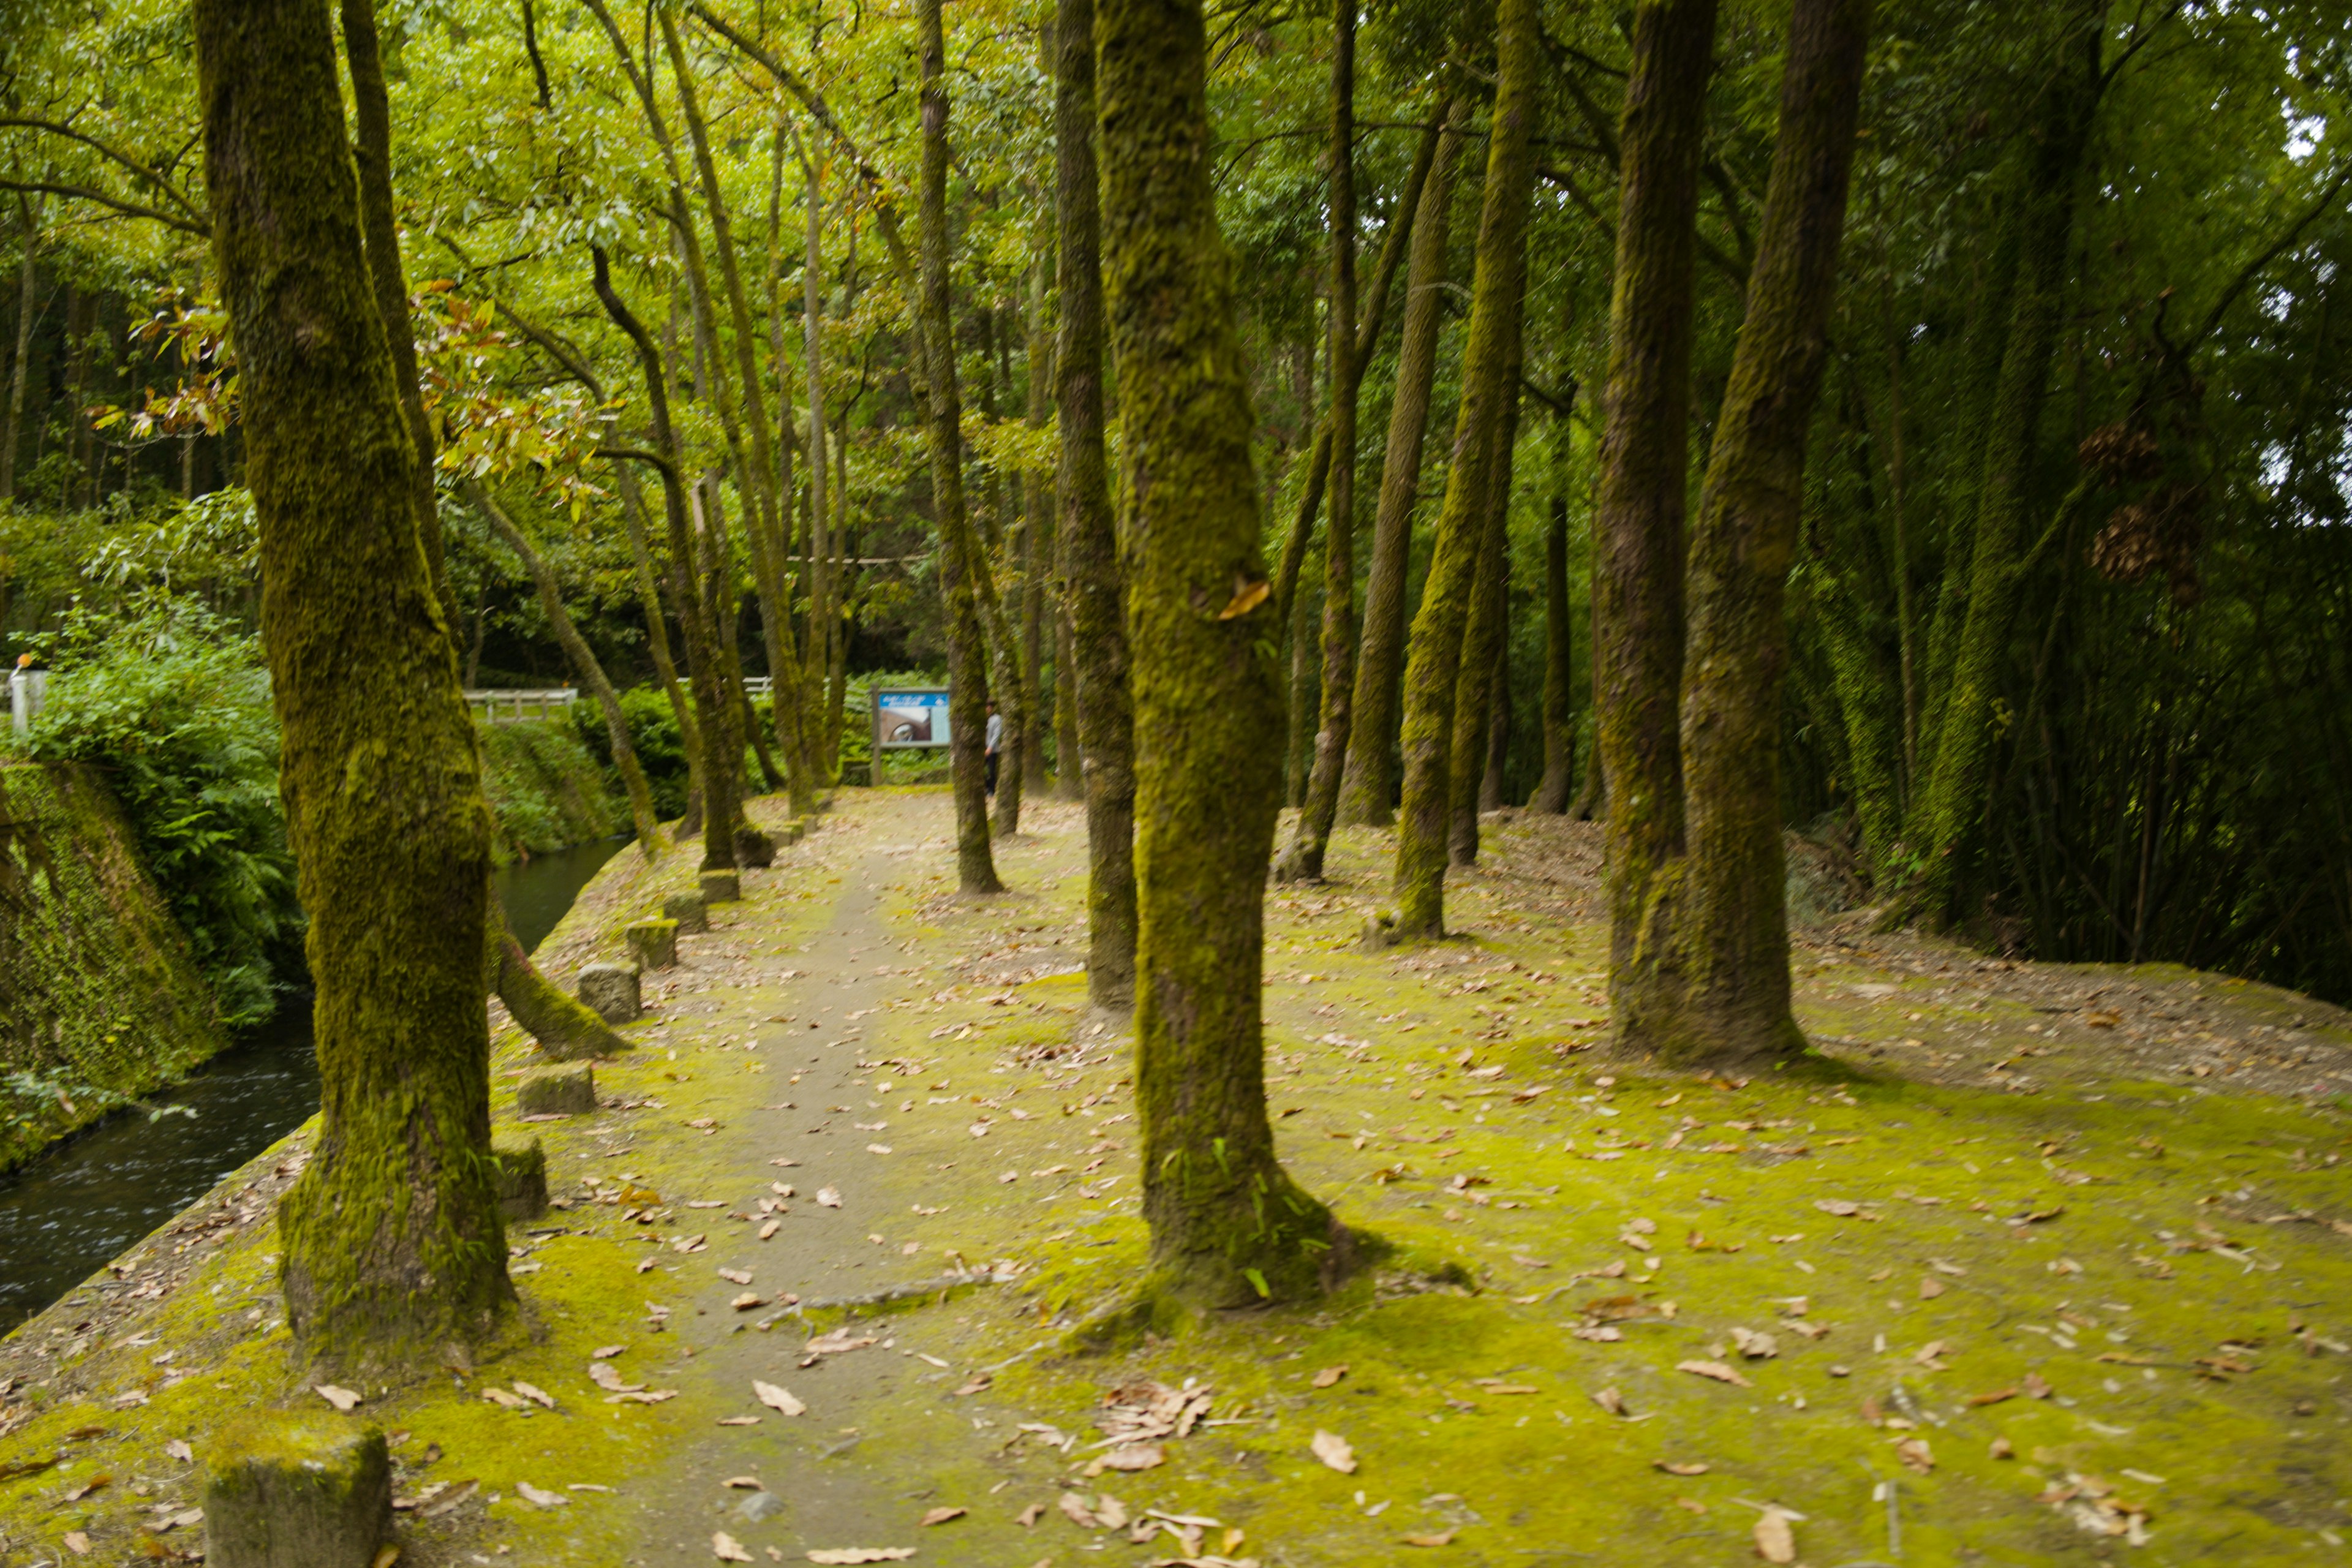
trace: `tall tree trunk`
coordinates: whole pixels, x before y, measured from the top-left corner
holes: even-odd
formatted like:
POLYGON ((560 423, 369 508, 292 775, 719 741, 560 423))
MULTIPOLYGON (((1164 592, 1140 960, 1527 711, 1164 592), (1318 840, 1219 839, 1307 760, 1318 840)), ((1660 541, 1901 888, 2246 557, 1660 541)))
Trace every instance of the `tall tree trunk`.
POLYGON ((631 805, 633 822, 642 853, 649 860, 658 858, 661 847, 657 822, 649 784, 635 753, 616 694, 595 656, 580 634, 564 604, 556 576, 499 503, 478 479, 466 481, 466 498, 522 563, 533 582, 543 612, 581 682, 588 688, 605 721, 614 760, 631 805))
POLYGON ((1094 0, 1057 0, 1055 28, 1056 256, 1059 315, 1055 366, 1058 419, 1057 471, 1058 531, 1070 630, 1069 663, 1078 748, 1064 765, 1080 773, 1087 805, 1088 845, 1088 993, 1096 1006, 1124 1010, 1134 999, 1138 913, 1133 853, 1136 775, 1125 590, 1108 490, 1104 435, 1104 331, 1098 202, 1094 0))
POLYGON ((215 264, 238 352, 263 570, 262 620, 282 742, 280 782, 305 909, 323 1119, 315 1156, 279 1205, 280 1273, 299 1347, 312 1364, 387 1370, 484 1339, 514 1300, 490 1169, 488 1033, 482 992, 491 832, 477 742, 424 550, 415 478, 418 453, 404 419, 365 257, 328 13, 307 0, 198 0, 193 12, 215 264))
POLYGON ((971 537, 961 475, 961 408, 950 298, 950 251, 945 188, 949 153, 941 0, 919 0, 922 135, 919 205, 920 292, 919 316, 924 354, 929 463, 950 666, 950 752, 956 811, 960 887, 967 894, 1002 891, 991 851, 983 759, 988 687, 987 660, 975 582, 984 565, 971 537))
POLYGON ((1709 1060, 1796 1056, 1807 1047, 1790 1008, 1779 746, 1788 639, 1784 589, 1799 538, 1808 433, 1826 353, 1873 0, 1796 0, 1790 19, 1775 152, 1746 303, 1689 552, 1689 631, 1681 703, 1688 869, 1683 928, 1686 1020, 1677 1037, 1709 1060))
POLYGON ((1329 188, 1330 264, 1327 353, 1337 369, 1328 416, 1329 521, 1326 530, 1324 603, 1321 615, 1320 710, 1310 768, 1295 837, 1274 869, 1278 880, 1319 879, 1339 796, 1351 723, 1358 628, 1355 609, 1355 489, 1360 374, 1354 359, 1357 330, 1357 206, 1353 152, 1357 0, 1334 0, 1330 98, 1329 188))
POLYGON ((1264 646, 1274 639, 1249 448, 1252 421, 1233 310, 1230 262, 1217 230, 1209 177, 1204 26, 1199 0, 1107 0, 1099 18, 1105 263, 1122 427, 1122 493, 1133 497, 1130 543, 1140 883, 1136 1049, 1145 1213, 1151 1233, 1147 1300, 1217 1309, 1310 1293, 1348 1234, 1277 1163, 1265 1098, 1261 1010, 1264 893, 1277 807, 1278 762, 1265 741, 1280 724, 1283 691, 1264 646))
POLYGON ((2033 487, 2035 437, 2060 329, 2077 183, 2099 97, 2105 0, 2074 0, 2066 17, 2058 68, 2044 89, 2019 209, 2017 271, 2006 348, 1982 440, 1983 458, 1967 580, 1966 613, 1952 644, 1950 672, 1941 695, 1930 775, 1916 804, 1914 838, 1922 868, 1914 901, 1936 919, 1955 917, 1971 865, 1981 820, 1994 728, 1991 717, 2022 579, 2023 519, 2033 487))
POLYGON ((1465 622, 1455 694, 1449 774, 1448 860, 1451 865, 1475 866, 1479 849, 1479 812, 1486 778, 1496 671, 1507 647, 1508 629, 1508 517, 1518 416, 1524 336, 1514 340, 1506 369, 1500 426, 1489 458, 1485 500, 1487 516, 1471 608, 1465 622))
POLYGON ((1477 809, 1482 813, 1498 810, 1507 804, 1507 778, 1509 745, 1513 736, 1515 715, 1510 682, 1509 647, 1507 637, 1497 651, 1490 689, 1486 746, 1477 809))
MULTIPOLYGON (((709 134, 673 13, 656 9, 708 211, 732 331, 736 383, 741 388, 742 425, 750 430, 749 465, 732 427, 730 390, 714 353, 711 377, 740 476, 746 478, 745 532, 761 603, 762 630, 773 690, 772 718, 794 812, 808 812, 815 804, 807 765, 806 696, 791 620, 791 594, 784 568, 784 517, 793 493, 792 447, 772 441, 758 355, 759 338, 751 313, 730 218, 710 148, 709 134)), ((687 246, 687 259, 700 310, 709 312, 699 245, 687 246)), ((778 365, 778 388, 789 426, 790 379, 778 365)), ((678 216, 681 229, 691 237, 691 217, 681 208, 678 216)), ((731 582, 720 588, 731 600, 731 582)))
POLYGON ((353 152, 360 189, 362 230, 379 314, 384 324, 404 415, 417 449, 426 457, 416 465, 412 483, 432 581, 446 616, 455 610, 447 584, 431 458, 435 444, 422 401, 404 268, 400 258, 390 166, 390 114, 371 0, 341 0, 340 11, 353 103, 353 152))
POLYGON ((23 408, 29 373, 32 331, 38 305, 37 257, 39 228, 39 203, 20 193, 17 203, 24 227, 14 353, 5 416, 0 415, 0 503, 13 500, 16 492, 15 471, 21 435, 23 408))
POLYGON ((1451 799, 1451 748, 1457 668, 1483 538, 1487 531, 1486 490, 1504 435, 1507 402, 1517 391, 1506 380, 1517 352, 1532 172, 1537 71, 1542 57, 1534 0, 1503 0, 1498 8, 1498 78, 1453 458, 1431 571, 1409 639, 1403 704, 1403 810, 1399 823, 1393 889, 1399 906, 1398 931, 1412 938, 1441 936, 1451 799))
POLYGON ((1313 736, 1310 725, 1319 682, 1320 643, 1310 634, 1318 620, 1319 588, 1310 582, 1309 591, 1294 600, 1288 634, 1289 661, 1286 700, 1283 805, 1291 808, 1303 807, 1313 752, 1313 736))
MULTIPOLYGON (((823 346, 823 205, 818 164, 803 148, 805 239, 803 271, 803 337, 808 405, 808 459, 811 526, 810 605, 807 656, 814 702, 824 702, 835 648, 835 572, 831 557, 841 552, 828 510, 830 443, 825 416, 823 346)), ((838 728, 825 731, 822 714, 812 708, 814 733, 803 736, 814 784, 831 784, 838 763, 838 728)), ((782 353, 777 354, 779 378, 788 372, 782 353)))
POLYGON ((709 577, 702 569, 693 528, 682 453, 670 414, 667 371, 659 347, 612 284, 606 255, 601 248, 593 250, 594 288, 607 313, 635 346, 646 388, 656 450, 646 454, 662 478, 673 595, 686 643, 701 766, 705 868, 732 868, 733 782, 740 768, 741 742, 726 718, 713 626, 702 591, 709 577))
POLYGON ((678 729, 689 772, 689 792, 699 797, 703 752, 698 723, 676 667, 646 520, 642 489, 634 468, 626 462, 614 465, 614 481, 623 501, 623 518, 631 550, 633 581, 646 625, 648 650, 678 729))
MULTIPOLYGON (((1546 659, 1542 720, 1545 763, 1543 774, 1529 803, 1529 810, 1550 815, 1566 813, 1575 783, 1575 726, 1573 699, 1573 622, 1568 579, 1568 510, 1566 498, 1556 491, 1552 497, 1546 539, 1546 659)), ((1556 438, 1566 440, 1564 428, 1556 438)))
POLYGON ((1395 778, 1391 759, 1407 626, 1406 605, 1412 516, 1417 500, 1441 330, 1451 213, 1469 102, 1458 97, 1447 104, 1431 176, 1423 191, 1414 222, 1402 328, 1376 520, 1349 748, 1337 818, 1342 824, 1384 826, 1391 821, 1395 778))
MULTIPOLYGON (((1055 557, 1053 515, 1048 473, 1034 465, 1024 470, 1021 631, 1023 645, 1024 731, 1023 751, 1025 790, 1042 796, 1048 786, 1045 741, 1049 725, 1042 678, 1049 563, 1055 557)), ((1034 432, 1044 432, 1051 408, 1050 336, 1047 315, 1048 284, 1051 267, 1049 215, 1041 214, 1034 235, 1029 296, 1025 316, 1026 425, 1034 432)))
POLYGON ((1593 595, 1596 759, 1611 791, 1606 858, 1611 924, 1610 992, 1619 1037, 1655 1049, 1679 1020, 1683 973, 1675 944, 1683 831, 1681 760, 1676 718, 1684 640, 1684 530, 1697 180, 1717 0, 1649 0, 1637 8, 1621 139, 1619 224, 1594 528, 1593 595))

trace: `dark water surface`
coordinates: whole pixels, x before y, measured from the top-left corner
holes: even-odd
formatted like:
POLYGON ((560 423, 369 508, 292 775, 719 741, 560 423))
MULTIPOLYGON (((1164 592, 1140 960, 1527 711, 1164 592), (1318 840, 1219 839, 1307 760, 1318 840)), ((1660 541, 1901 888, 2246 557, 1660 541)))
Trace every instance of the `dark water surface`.
MULTIPOLYGON (((316 1112, 320 1098, 308 996, 287 999, 272 1020, 219 1055, 194 1076, 100 1122, 0 1180, 0 1333, 37 1313, 316 1112)), ((564 915, 579 890, 627 838, 623 837, 545 854, 497 873, 496 887, 517 939, 533 950, 564 915)))

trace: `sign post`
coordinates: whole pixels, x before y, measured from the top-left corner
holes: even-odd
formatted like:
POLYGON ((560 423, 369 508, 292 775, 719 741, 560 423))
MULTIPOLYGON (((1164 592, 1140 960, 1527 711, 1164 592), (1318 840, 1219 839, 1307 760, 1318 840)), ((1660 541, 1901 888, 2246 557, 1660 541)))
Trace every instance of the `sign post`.
POLYGON ((873 730, 874 783, 880 783, 880 762, 885 753, 945 750, 950 742, 950 693, 946 689, 876 689, 873 693, 873 730))

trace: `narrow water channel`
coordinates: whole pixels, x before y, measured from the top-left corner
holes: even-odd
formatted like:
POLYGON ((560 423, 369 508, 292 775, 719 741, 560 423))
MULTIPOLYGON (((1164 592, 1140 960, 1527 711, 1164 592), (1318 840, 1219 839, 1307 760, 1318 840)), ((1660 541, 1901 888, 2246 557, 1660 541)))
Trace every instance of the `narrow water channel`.
MULTIPOLYGON (((288 999, 276 1017, 222 1053, 195 1076, 107 1119, 0 1180, 0 1333, 39 1311, 317 1111, 319 1093, 308 996, 288 999)), ((579 890, 628 838, 623 837, 545 854, 499 871, 495 885, 517 939, 534 950, 567 911, 579 890)))

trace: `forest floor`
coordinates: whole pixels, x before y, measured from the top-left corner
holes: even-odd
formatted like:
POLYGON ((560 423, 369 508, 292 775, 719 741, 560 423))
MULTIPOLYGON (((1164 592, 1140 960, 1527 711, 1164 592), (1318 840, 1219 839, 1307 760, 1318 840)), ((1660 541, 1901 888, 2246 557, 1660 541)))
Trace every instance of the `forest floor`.
MULTIPOLYGON (((897 1560, 989 1568, 1192 1563, 1706 1565, 2336 1562, 2352 1539, 2352 1198, 2345 1189, 2352 1018, 2307 998, 2186 970, 2012 963, 1844 919, 1799 932, 1799 1017, 1848 1078, 1691 1075, 1608 1054, 1594 829, 1542 818, 1491 822, 1486 865, 1450 884, 1454 941, 1366 953, 1356 940, 1386 888, 1386 837, 1343 832, 1327 886, 1270 890, 1266 957, 1269 1096, 1289 1168, 1392 1254, 1325 1302, 1230 1315, 1180 1341, 1080 1355, 1066 1332, 1136 1278, 1144 1258, 1126 1031, 1085 1005, 1082 815, 1048 802, 998 855, 1012 894, 958 899, 943 792, 845 791, 818 834, 757 873, 658 983, 635 1051, 597 1068, 602 1113, 518 1128, 508 1075, 530 1063, 511 1028, 499 1037, 499 1131, 540 1136, 561 1208, 509 1232, 524 1321, 477 1373, 371 1389, 350 1415, 392 1434, 404 1565, 897 1560)), ((289 1377, 268 1215, 310 1143, 306 1128, 0 1346, 0 1564, 163 1561, 196 1551, 206 1436, 236 1412, 273 1404, 333 1415, 289 1377)), ((689 855, 647 870, 625 853, 594 883, 540 956, 558 975, 615 949, 619 926, 691 879, 689 855)))

